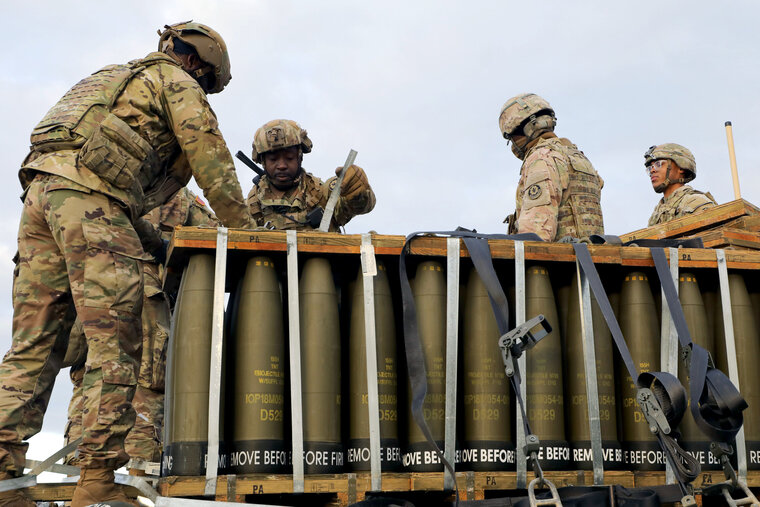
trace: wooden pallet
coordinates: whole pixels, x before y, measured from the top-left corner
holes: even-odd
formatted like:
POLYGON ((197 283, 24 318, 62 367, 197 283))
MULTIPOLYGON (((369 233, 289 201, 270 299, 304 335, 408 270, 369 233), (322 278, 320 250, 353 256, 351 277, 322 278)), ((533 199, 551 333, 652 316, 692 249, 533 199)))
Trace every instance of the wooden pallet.
MULTIPOLYGON (((217 480, 216 501, 244 502, 247 495, 252 495, 254 503, 256 496, 293 494, 292 475, 253 475, 220 476, 217 480)), ((336 505, 345 506, 363 500, 367 492, 371 491, 370 473, 351 473, 331 475, 305 475, 305 494, 334 494, 336 505)), ((516 472, 456 472, 460 500, 478 500, 493 496, 497 493, 517 490, 516 472)), ((443 473, 382 473, 382 489, 383 493, 443 492, 443 473)), ((163 497, 194 497, 203 496, 206 481, 205 477, 167 477, 160 480, 158 491, 163 497)), ((665 472, 656 472, 607 471, 604 475, 604 484, 617 484, 627 487, 649 487, 665 484, 665 472)), ((547 471, 544 475, 558 487, 593 485, 593 473, 589 471, 547 471)), ((693 483, 697 490, 724 480, 723 471, 708 471, 702 473, 693 483)), ((760 471, 749 471, 747 484, 751 487, 760 487, 760 471)))
MULTIPOLYGON (((39 502, 67 502, 71 500, 76 485, 76 481, 71 483, 39 483, 35 486, 24 489, 27 495, 33 500, 39 502)), ((125 486, 125 493, 131 498, 135 498, 141 494, 138 490, 130 486, 125 486)))

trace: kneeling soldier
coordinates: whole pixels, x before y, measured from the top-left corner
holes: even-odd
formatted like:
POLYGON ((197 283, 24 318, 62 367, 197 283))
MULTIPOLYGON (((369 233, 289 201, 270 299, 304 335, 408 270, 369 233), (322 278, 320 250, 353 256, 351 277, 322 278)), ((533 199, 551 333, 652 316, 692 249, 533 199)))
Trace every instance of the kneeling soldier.
MULTIPOLYGON (((263 165, 265 172, 249 194, 247 200, 251 214, 258 225, 274 229, 314 230, 319 228, 323 210, 336 183, 337 177, 330 178, 326 183, 302 168, 303 154, 311 152, 312 142, 305 131, 295 121, 279 119, 268 122, 256 131, 253 143, 253 159, 263 165)), ((330 224, 329 231, 337 231, 356 215, 368 213, 375 207, 375 197, 364 170, 354 164, 347 168, 330 224)))

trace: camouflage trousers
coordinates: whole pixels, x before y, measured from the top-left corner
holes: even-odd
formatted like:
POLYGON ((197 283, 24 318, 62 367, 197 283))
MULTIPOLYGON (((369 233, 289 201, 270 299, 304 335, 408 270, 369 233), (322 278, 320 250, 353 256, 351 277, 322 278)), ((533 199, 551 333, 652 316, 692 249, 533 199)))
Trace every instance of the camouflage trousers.
MULTIPOLYGON (((154 462, 159 462, 161 454, 166 358, 170 325, 170 304, 162 289, 158 264, 145 261, 144 266, 145 291, 142 318, 143 343, 138 384, 132 404, 136 414, 135 424, 125 439, 125 449, 130 458, 154 462)), ((70 375, 74 388, 68 412, 68 420, 64 436, 67 444, 82 435, 82 383, 84 372, 84 358, 86 347, 81 322, 77 319, 70 337, 67 358, 71 357, 72 364, 70 375)), ((75 453, 66 458, 66 463, 76 463, 75 453)))
POLYGON ((23 473, 27 439, 39 432, 55 379, 64 357, 75 312, 82 321, 88 349, 83 378, 82 442, 79 447, 79 465, 84 468, 117 468, 128 461, 122 442, 134 423, 135 413, 131 405, 137 379, 137 369, 141 351, 140 317, 143 297, 143 278, 142 261, 147 258, 125 211, 115 200, 54 175, 40 174, 30 183, 25 196, 18 236, 19 257, 13 290, 14 317, 11 348, 0 365, 0 470, 16 474, 23 473))

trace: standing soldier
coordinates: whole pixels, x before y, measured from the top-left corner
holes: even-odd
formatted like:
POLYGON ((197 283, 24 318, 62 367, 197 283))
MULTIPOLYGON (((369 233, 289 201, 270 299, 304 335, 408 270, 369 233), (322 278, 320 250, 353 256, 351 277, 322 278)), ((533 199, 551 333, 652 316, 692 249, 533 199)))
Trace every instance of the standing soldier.
MULTIPOLYGON (((133 406, 137 414, 134 426, 125 439, 125 449, 130 458, 128 465, 130 473, 137 474, 146 467, 146 462, 158 462, 161 456, 166 358, 171 316, 170 299, 162 290, 163 265, 159 260, 144 261, 144 294, 142 316, 142 356, 133 406)), ((204 202, 185 187, 166 204, 153 210, 143 217, 156 228, 162 241, 169 242, 175 226, 218 226, 218 220, 205 206, 204 202)), ((70 377, 74 386, 73 396, 69 405, 68 420, 64 436, 66 444, 82 436, 82 386, 87 348, 81 322, 77 320, 71 333, 63 367, 71 366, 70 377)), ((73 455, 66 460, 71 463, 75 459, 73 455)))
MULTIPOLYGON (((194 176, 222 223, 231 227, 254 227, 234 170, 233 162, 205 94, 220 92, 231 79, 227 48, 218 33, 201 24, 189 22, 166 27, 160 35, 159 51, 126 64, 108 66, 75 84, 32 131, 31 149, 19 173, 24 202, 18 237, 19 259, 13 294, 14 310, 12 344, 0 367, 0 480, 22 475, 28 438, 39 432, 56 375, 60 369, 75 313, 81 319, 88 349, 83 378, 83 432, 76 462, 82 471, 70 505, 78 507, 106 501, 128 501, 122 490, 113 483, 113 470, 129 461, 122 442, 136 420, 132 405, 141 354, 141 310, 143 302, 143 261, 152 259, 144 252, 136 227, 139 217, 167 201, 194 176)), ((0 505, 35 505, 20 489, 0 493, 0 505)))
MULTIPOLYGON (((318 229, 324 208, 338 177, 334 177, 325 182, 302 169, 303 154, 311 151, 312 143, 305 130, 292 120, 272 120, 257 130, 254 137, 252 158, 263 165, 265 172, 249 194, 247 201, 252 215, 257 225, 275 229, 286 229, 309 230, 318 229)), ((351 164, 347 169, 330 225, 329 230, 336 231, 356 215, 368 213, 375 207, 375 197, 363 168, 351 164)))
POLYGON ((666 143, 661 145, 651 146, 644 155, 646 172, 656 193, 663 193, 662 197, 656 206, 648 222, 648 226, 664 223, 674 219, 704 210, 715 206, 716 202, 709 192, 701 192, 685 184, 696 178, 696 166, 695 159, 691 151, 680 145, 673 143, 666 143))
POLYGON ((535 233, 545 241, 557 241, 564 237, 583 238, 604 232, 602 212, 600 202, 603 181, 584 154, 566 138, 558 138, 553 132, 556 124, 555 112, 546 100, 534 94, 522 94, 508 100, 502 108, 499 120, 500 129, 515 156, 523 161, 517 190, 516 211, 505 220, 509 225, 509 233, 535 233))

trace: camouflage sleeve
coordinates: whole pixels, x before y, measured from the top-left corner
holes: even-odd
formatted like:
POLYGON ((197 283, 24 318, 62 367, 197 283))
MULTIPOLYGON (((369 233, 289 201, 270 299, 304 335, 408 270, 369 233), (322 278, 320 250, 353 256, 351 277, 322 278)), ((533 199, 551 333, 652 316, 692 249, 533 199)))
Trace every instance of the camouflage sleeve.
POLYGON ((201 226, 216 227, 219 225, 219 221, 213 213, 199 203, 194 201, 190 206, 186 225, 193 226, 201 226))
POLYGON ((257 194, 258 186, 254 185, 254 186, 249 193, 246 201, 252 218, 257 226, 263 226, 263 214, 261 209, 261 205, 257 194))
MULTIPOLYGON (((336 204, 334 212, 334 220, 340 227, 349 222, 354 216, 368 213, 373 210, 376 203, 376 197, 369 183, 365 172, 359 166, 353 165, 348 168, 341 189, 341 194, 336 204)), ((331 192, 337 182, 337 177, 332 177, 327 182, 327 187, 331 192)))
POLYGON ((533 160, 526 160, 526 165, 523 170, 522 185, 523 190, 517 225, 517 233, 535 233, 545 241, 554 241, 557 230, 557 220, 561 194, 560 176, 551 158, 540 156, 533 160))
POLYGON ((172 81, 162 89, 161 99, 166 111, 171 128, 174 133, 198 184, 203 190, 204 195, 225 226, 248 228, 253 226, 234 167, 231 155, 219 130, 216 117, 208 103, 205 95, 197 83, 186 81, 172 81))

